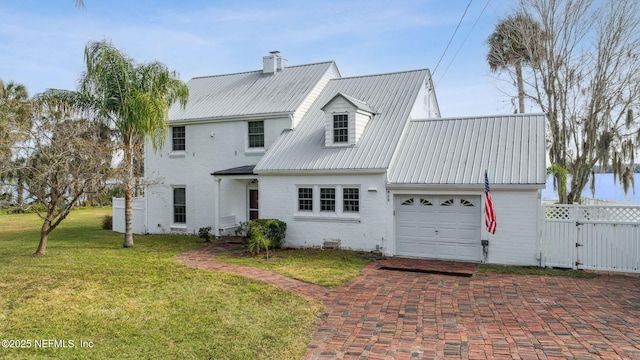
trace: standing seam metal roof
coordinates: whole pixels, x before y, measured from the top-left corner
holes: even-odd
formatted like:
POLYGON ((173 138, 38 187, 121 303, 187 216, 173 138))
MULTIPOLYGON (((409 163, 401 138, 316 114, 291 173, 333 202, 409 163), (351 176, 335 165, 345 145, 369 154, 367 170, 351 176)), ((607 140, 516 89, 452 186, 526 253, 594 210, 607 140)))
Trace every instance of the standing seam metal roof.
POLYGON ((272 146, 255 168, 256 173, 263 173, 285 171, 333 170, 367 170, 386 171, 389 165, 404 128, 408 122, 411 110, 419 92, 429 75, 429 70, 419 70, 348 78, 332 79, 301 121, 297 128, 283 134, 272 146), (365 103, 377 112, 368 123, 359 141, 355 146, 341 147, 325 147, 325 114, 321 109, 339 93, 365 103))
POLYGON ((186 108, 182 110, 178 104, 174 104, 169 111, 170 122, 176 122, 189 120, 208 119, 282 113, 293 113, 300 105, 317 84, 323 76, 335 63, 331 62, 285 67, 282 71, 272 74, 263 74, 262 70, 242 73, 193 78, 187 83, 190 93, 186 108))
POLYGON ((489 181, 493 184, 544 184, 546 180, 545 171, 545 117, 541 114, 522 114, 518 115, 464 118, 412 120, 389 172, 389 183, 401 184, 484 184, 484 170, 488 170, 489 181))

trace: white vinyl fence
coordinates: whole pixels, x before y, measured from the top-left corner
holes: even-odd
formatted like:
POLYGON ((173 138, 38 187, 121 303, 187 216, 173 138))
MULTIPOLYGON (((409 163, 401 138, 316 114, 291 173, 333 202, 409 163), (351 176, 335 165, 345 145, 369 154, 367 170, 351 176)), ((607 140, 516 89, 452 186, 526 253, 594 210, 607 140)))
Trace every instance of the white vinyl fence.
POLYGON ((622 206, 582 205, 574 204, 572 205, 543 205, 543 211, 544 217, 542 229, 542 241, 541 246, 542 254, 541 265, 553 267, 635 273, 640 273, 640 206, 622 206))
MULTIPOLYGON (((132 200, 133 215, 132 222, 134 234, 143 234, 147 233, 145 222, 146 213, 144 197, 134 197, 132 200)), ((125 231, 125 198, 112 198, 112 211, 113 231, 124 233, 125 231)))

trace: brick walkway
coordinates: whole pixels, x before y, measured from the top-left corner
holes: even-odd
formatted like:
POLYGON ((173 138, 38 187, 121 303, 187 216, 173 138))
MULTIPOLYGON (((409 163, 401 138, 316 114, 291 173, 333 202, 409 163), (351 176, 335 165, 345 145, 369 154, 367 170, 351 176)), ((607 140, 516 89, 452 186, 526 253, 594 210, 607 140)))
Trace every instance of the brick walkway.
POLYGON ((312 338, 306 359, 418 359, 447 358, 484 359, 640 359, 640 278, 604 275, 593 279, 576 279, 560 277, 522 276, 477 273, 471 277, 424 273, 419 271, 441 269, 445 264, 451 272, 464 274, 474 270, 473 265, 402 259, 383 260, 366 266, 357 279, 332 290, 284 277, 270 271, 216 262, 211 256, 221 247, 210 246, 180 255, 177 259, 185 265, 216 271, 230 272, 261 280, 321 301, 325 307, 325 312, 312 338), (380 270, 381 266, 411 268, 411 272, 380 270))

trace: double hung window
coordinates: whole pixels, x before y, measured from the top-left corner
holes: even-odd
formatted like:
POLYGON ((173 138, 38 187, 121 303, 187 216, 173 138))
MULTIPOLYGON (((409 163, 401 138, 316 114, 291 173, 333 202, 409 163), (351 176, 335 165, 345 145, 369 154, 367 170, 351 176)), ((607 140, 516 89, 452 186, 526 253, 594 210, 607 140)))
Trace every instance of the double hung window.
POLYGON ((343 211, 348 212, 359 212, 359 188, 348 188, 344 187, 343 190, 343 211))
POLYGON ((183 224, 186 223, 186 193, 185 188, 173 188, 173 201, 174 223, 179 223, 183 224))
POLYGON ((313 188, 298 188, 298 211, 313 211, 313 188))
POLYGON ((349 141, 348 126, 348 114, 338 114, 333 116, 333 143, 346 143, 349 141))
POLYGON ((264 148, 264 121, 249 121, 248 124, 248 148, 264 148))
POLYGON ((336 193, 335 188, 320 188, 320 211, 335 212, 335 201, 336 193))
POLYGON ((184 126, 175 126, 177 127, 172 127, 172 150, 175 151, 185 151, 186 149, 186 131, 184 126))

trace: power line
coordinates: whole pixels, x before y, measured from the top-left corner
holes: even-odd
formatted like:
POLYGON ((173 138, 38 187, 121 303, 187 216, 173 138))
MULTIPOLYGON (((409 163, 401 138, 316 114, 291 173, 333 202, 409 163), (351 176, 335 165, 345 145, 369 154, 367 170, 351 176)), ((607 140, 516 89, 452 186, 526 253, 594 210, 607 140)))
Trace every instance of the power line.
POLYGON ((470 0, 461 17, 451 37, 435 67, 433 73, 432 71, 432 76, 437 70, 439 65, 446 53, 449 47, 459 28, 471 4, 473 0, 470 0))
POLYGON ((436 84, 436 89, 438 85, 442 80, 455 59, 464 45, 466 41, 469 37, 482 16, 483 15, 491 0, 487 0, 487 1, 484 7, 476 20, 470 29, 467 35, 462 42, 460 46, 447 66, 439 80, 438 80, 436 84))

